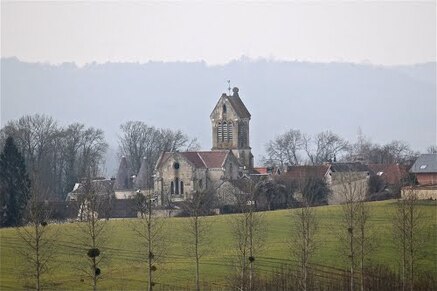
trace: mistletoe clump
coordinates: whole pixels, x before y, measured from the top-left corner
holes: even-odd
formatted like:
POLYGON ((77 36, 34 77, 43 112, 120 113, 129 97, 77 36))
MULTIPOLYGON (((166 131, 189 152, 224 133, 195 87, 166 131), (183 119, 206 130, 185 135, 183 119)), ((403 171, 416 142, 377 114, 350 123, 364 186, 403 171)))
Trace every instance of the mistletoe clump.
POLYGON ((100 250, 97 248, 92 248, 88 250, 87 254, 90 258, 94 258, 99 256, 100 254, 100 250))

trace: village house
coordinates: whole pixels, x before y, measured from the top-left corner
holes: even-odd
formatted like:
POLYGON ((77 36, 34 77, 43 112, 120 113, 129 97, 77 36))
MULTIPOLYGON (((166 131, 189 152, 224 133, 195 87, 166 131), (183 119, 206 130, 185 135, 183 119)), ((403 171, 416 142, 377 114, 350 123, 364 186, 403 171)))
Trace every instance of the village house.
POLYGON ((368 180, 372 172, 367 166, 358 162, 330 162, 322 165, 312 166, 305 165, 303 166, 292 166, 288 167, 285 177, 296 182, 299 185, 303 185, 306 179, 311 177, 323 179, 331 191, 331 193, 328 198, 328 204, 339 204, 344 202, 349 193, 344 193, 348 190, 345 186, 350 183, 351 187, 348 189, 354 189, 355 193, 354 194, 356 199, 364 199, 368 188, 368 180))
POLYGON ((424 186, 437 185, 437 154, 423 154, 418 157, 414 164, 411 166, 410 172, 416 175, 417 182, 420 186, 424 186))
POLYGON ((417 181, 418 185, 406 187, 402 188, 402 198, 414 192, 419 199, 430 199, 437 200, 437 154, 421 154, 415 162, 410 169, 410 173, 415 174, 417 181))
POLYGON ((377 193, 371 193, 370 199, 374 199, 379 200, 379 198, 388 198, 399 197, 402 188, 405 184, 409 183, 409 176, 408 171, 406 166, 399 164, 368 164, 368 166, 372 171, 375 177, 379 177, 379 181, 375 180, 371 181, 374 183, 373 187, 373 191, 380 191, 377 193))

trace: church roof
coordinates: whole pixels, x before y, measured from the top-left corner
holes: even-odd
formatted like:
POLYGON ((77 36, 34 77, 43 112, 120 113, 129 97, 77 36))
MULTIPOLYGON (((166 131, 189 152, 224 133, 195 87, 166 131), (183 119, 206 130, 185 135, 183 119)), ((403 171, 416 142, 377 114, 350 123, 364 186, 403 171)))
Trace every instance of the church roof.
POLYGON ((235 87, 233 90, 233 94, 232 96, 228 96, 228 99, 239 117, 242 118, 249 118, 252 116, 251 115, 239 96, 238 92, 238 88, 235 87))
MULTIPOLYGON (((239 90, 237 87, 233 87, 233 93, 232 95, 228 95, 225 93, 223 93, 221 98, 225 98, 228 100, 232 107, 235 111, 239 118, 249 118, 250 120, 251 115, 241 99, 238 94, 239 90)), ((219 103, 219 101, 211 114, 212 117, 212 115, 216 109, 219 103)))
POLYGON ((223 165, 229 153, 229 151, 225 150, 227 151, 216 151, 202 152, 198 152, 202 159, 205 163, 206 168, 221 168, 223 165))
POLYGON ((205 151, 183 152, 166 152, 162 154, 160 160, 159 160, 156 168, 160 168, 165 161, 172 155, 177 154, 183 157, 187 160, 197 168, 222 168, 225 161, 230 152, 229 150, 217 151, 205 151))

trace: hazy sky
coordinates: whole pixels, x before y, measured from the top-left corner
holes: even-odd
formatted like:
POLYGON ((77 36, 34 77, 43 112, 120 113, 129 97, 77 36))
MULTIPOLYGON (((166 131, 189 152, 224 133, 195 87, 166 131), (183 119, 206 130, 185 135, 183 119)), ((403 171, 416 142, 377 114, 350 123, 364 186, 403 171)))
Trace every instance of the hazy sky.
POLYGON ((25 61, 41 61, 55 63, 71 61, 81 64, 88 62, 124 61, 145 62, 149 60, 182 61, 203 60, 210 64, 220 64, 244 55, 253 58, 258 57, 289 60, 366 62, 389 65, 436 61, 436 0, 411 2, 387 1, 318 1, 262 2, 235 1, 197 2, 192 1, 172 2, 121 1, 109 2, 94 1, 38 2, 1 1, 1 57, 15 56, 25 61))

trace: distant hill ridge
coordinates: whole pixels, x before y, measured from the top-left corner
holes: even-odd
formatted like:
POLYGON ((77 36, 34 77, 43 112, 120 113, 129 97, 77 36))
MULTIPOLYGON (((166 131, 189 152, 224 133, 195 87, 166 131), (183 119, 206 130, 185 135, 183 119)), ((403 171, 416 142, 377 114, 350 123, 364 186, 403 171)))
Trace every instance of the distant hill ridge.
POLYGON ((227 90, 227 80, 231 80, 231 86, 240 87, 240 96, 252 115, 251 128, 251 142, 256 162, 264 150, 264 145, 268 140, 290 128, 296 128, 310 134, 329 129, 350 140, 355 140, 358 127, 375 142, 382 143, 396 139, 407 141, 415 150, 424 150, 427 146, 435 143, 436 129, 436 63, 387 67, 362 64, 336 63, 319 63, 240 59, 224 65, 210 66, 203 62, 178 62, 120 63, 90 64, 80 67, 70 63, 55 65, 22 62, 15 58, 2 58, 1 63, 1 119, 2 125, 25 114, 45 113, 64 123, 79 121, 104 130, 110 144, 116 148, 119 125, 127 120, 142 120, 151 125, 168 128, 180 128, 193 137, 198 137, 203 149, 211 148, 211 135, 209 115, 221 94, 227 90))

